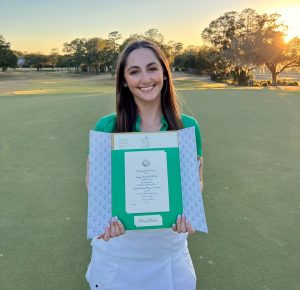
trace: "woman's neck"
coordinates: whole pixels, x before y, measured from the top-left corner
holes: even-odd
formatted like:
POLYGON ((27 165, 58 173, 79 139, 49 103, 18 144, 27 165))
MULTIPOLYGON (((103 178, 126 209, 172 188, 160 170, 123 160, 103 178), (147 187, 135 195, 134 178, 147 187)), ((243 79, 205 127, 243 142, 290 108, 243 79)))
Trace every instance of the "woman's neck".
POLYGON ((156 105, 151 104, 153 105, 151 106, 146 106, 138 107, 138 113, 141 119, 140 127, 142 132, 152 132, 159 131, 161 127, 161 122, 162 112, 160 104, 156 105))

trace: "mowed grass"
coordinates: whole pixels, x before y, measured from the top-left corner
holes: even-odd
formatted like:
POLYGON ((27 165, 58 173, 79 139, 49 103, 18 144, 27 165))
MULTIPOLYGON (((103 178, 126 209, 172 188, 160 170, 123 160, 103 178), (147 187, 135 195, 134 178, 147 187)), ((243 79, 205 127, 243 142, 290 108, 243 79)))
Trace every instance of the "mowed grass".
MULTIPOLYGON (((175 84, 183 104, 183 112, 194 115, 199 121, 203 138, 205 169, 205 189, 203 195, 210 234, 195 234, 189 238, 190 249, 198 279, 198 290, 288 289, 299 289, 300 199, 300 97, 299 90, 230 88, 208 82, 203 78, 182 74, 175 74, 175 84)), ((17 289, 23 290, 43 289, 76 290, 89 289, 84 276, 90 257, 90 245, 86 239, 87 195, 84 184, 85 166, 88 148, 88 133, 100 116, 114 111, 114 84, 110 75, 92 76, 79 76, 62 72, 12 72, 0 76, 0 224, 0 288, 4 290, 17 289)))

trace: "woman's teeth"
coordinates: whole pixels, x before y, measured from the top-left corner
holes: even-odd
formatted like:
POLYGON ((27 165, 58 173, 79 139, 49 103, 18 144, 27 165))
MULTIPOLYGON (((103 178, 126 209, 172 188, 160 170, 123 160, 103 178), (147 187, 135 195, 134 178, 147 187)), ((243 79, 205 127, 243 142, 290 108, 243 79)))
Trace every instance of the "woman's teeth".
POLYGON ((155 85, 150 85, 152 86, 143 87, 139 88, 144 92, 146 92, 151 90, 154 86, 155 85))

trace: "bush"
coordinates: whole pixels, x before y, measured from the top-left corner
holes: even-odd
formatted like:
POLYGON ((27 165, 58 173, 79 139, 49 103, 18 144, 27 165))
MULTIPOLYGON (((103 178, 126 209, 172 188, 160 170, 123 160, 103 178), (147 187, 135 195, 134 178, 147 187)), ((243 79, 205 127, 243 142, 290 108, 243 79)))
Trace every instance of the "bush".
POLYGON ((288 86, 298 86, 298 82, 296 81, 290 81, 288 84, 288 86))
POLYGON ((236 85, 236 82, 233 80, 227 80, 227 85, 236 85))
POLYGON ((298 86, 298 82, 296 81, 291 80, 287 79, 279 79, 277 82, 278 85, 285 86, 298 86))
MULTIPOLYGON (((271 81, 267 80, 255 80, 252 82, 252 86, 256 87, 260 87, 264 86, 262 87, 266 87, 270 85, 271 85, 271 81)), ((250 86, 250 83, 249 84, 250 86)))

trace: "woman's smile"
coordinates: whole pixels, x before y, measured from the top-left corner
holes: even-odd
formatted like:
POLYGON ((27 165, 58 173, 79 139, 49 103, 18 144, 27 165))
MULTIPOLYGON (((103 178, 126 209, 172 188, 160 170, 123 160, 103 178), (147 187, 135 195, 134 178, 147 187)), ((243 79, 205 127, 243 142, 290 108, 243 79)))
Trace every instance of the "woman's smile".
POLYGON ((140 90, 143 92, 149 92, 156 86, 154 85, 150 85, 146 86, 140 87, 140 90))

